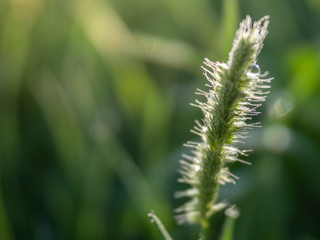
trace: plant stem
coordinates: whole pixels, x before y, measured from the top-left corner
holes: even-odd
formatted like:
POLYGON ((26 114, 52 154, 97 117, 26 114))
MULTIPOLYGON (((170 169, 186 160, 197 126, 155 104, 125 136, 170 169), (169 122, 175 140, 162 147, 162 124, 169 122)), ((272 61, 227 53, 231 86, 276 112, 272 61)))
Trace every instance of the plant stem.
POLYGON ((148 214, 148 216, 151 222, 154 223, 160 233, 165 240, 173 240, 171 236, 169 234, 159 218, 154 214, 154 211, 150 210, 148 214))

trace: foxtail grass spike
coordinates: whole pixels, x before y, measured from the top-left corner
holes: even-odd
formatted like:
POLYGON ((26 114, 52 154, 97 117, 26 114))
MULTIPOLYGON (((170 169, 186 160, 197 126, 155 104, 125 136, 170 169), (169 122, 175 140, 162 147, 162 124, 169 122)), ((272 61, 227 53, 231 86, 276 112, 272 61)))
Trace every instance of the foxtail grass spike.
POLYGON ((203 67, 204 75, 209 83, 209 89, 205 91, 198 89, 196 94, 204 96, 206 101, 202 102, 197 99, 193 105, 199 107, 203 113, 203 119, 197 122, 192 132, 202 137, 200 142, 189 142, 185 144, 193 149, 191 156, 183 156, 184 160, 181 160, 181 178, 177 181, 189 184, 190 188, 182 192, 176 193, 176 197, 187 197, 191 199, 176 210, 176 219, 179 224, 188 223, 200 223, 204 229, 208 227, 208 220, 214 213, 227 207, 227 202, 217 203, 219 186, 228 183, 235 183, 238 178, 229 171, 228 164, 237 161, 247 163, 239 158, 247 155, 247 150, 241 150, 237 147, 247 136, 250 129, 259 127, 259 123, 247 123, 255 115, 259 114, 260 103, 265 101, 272 78, 266 78, 267 73, 262 74, 257 63, 257 58, 263 46, 263 42, 268 32, 269 17, 265 16, 254 23, 248 15, 241 23, 236 33, 232 48, 229 54, 229 60, 225 63, 211 61, 205 58, 203 67))

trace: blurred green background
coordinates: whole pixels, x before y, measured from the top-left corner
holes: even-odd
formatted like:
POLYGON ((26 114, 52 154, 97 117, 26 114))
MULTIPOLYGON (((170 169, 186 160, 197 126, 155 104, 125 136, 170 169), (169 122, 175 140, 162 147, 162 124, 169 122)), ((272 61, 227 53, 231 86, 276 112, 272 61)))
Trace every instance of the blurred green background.
MULTIPOLYGON (((69 0, 0 0, 0 240, 29 239, 161 239, 147 217, 148 209, 154 209, 175 239, 196 239, 198 228, 188 226, 176 227, 172 211, 184 201, 173 199, 174 191, 187 187, 176 182, 179 156, 189 151, 181 146, 185 142, 196 137, 189 132, 195 120, 201 118, 201 111, 188 105, 195 100, 194 92, 196 88, 202 88, 206 82, 200 67, 205 56, 215 61, 226 61, 233 37, 240 20, 248 13, 255 20, 270 14, 271 20, 268 36, 258 62, 263 72, 267 70, 275 79, 272 84, 272 92, 256 120, 262 122, 263 127, 252 131, 245 147, 255 150, 245 160, 252 162, 252 166, 235 164, 230 168, 241 178, 236 185, 222 187, 220 197, 238 205, 241 215, 234 223, 234 239, 247 240, 256 239, 275 240, 279 239, 310 240, 320 239, 320 0, 271 0, 267 1, 245 0, 69 0)), ((218 214, 213 221, 213 227, 218 233, 223 225, 223 214, 218 214)))

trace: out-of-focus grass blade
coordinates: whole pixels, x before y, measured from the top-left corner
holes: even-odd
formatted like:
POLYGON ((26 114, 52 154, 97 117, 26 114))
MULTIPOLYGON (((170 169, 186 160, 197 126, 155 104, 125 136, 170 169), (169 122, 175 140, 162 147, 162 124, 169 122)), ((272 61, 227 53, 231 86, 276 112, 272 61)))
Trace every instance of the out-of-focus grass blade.
POLYGON ((211 49, 213 53, 218 50, 218 45, 216 44, 219 40, 216 33, 218 23, 216 15, 214 10, 215 10, 212 6, 212 1, 206 0, 176 0, 174 1, 167 0, 163 1, 157 1, 166 4, 164 6, 167 10, 168 18, 173 22, 169 24, 179 26, 179 30, 184 32, 187 37, 192 36, 192 39, 202 46, 206 49, 211 49))
POLYGON ((233 240, 233 236, 234 226, 235 219, 234 219, 230 217, 226 217, 224 225, 221 236, 220 240, 233 240))
POLYGON ((83 28, 88 38, 92 43, 98 52, 105 60, 109 61, 114 58, 119 60, 119 57, 123 56, 136 58, 138 60, 148 60, 163 65, 176 68, 176 67, 188 70, 193 69, 194 65, 191 63, 197 55, 196 50, 189 44, 180 40, 171 40, 159 37, 151 36, 140 33, 132 33, 120 16, 114 9, 110 3, 105 3, 103 4, 99 2, 92 3, 88 6, 86 1, 82 1, 79 5, 77 20, 83 28))
POLYGON ((192 45, 188 43, 181 40, 166 39, 162 37, 139 32, 135 32, 134 35, 138 45, 143 55, 142 57, 147 60, 150 61, 173 68, 179 68, 188 71, 193 72, 198 71, 198 67, 196 63, 201 61, 200 55, 192 45))
POLYGON ((220 54, 223 59, 227 61, 228 53, 231 48, 235 32, 236 31, 239 20, 239 11, 238 0, 223 0, 223 7, 222 22, 220 30, 220 42, 221 50, 220 54))
POLYGON ((146 214, 149 210, 151 208, 157 209, 157 211, 161 210, 161 213, 164 219, 169 220, 172 213, 171 214, 170 208, 166 199, 160 192, 153 190, 147 180, 143 175, 141 171, 127 152, 123 149, 118 141, 115 137, 110 130, 106 129, 108 133, 108 138, 100 142, 99 151, 104 152, 108 162, 107 166, 112 168, 117 173, 125 187, 129 195, 134 202, 142 216, 146 216, 146 214))
POLYGON ((160 90, 155 81, 150 77, 143 64, 136 61, 124 60, 120 63, 113 65, 112 70, 113 76, 112 80, 117 94, 118 100, 121 104, 131 122, 131 124, 137 126, 137 137, 139 137, 139 155, 144 157, 138 160, 142 163, 145 170, 155 157, 159 156, 163 153, 163 149, 166 135, 169 132, 165 129, 168 127, 170 111, 169 104, 164 95, 160 90), (126 68, 126 72, 122 70, 126 68))
MULTIPOLYGON (((3 195, 1 187, 2 187, 1 182, 1 178, 0 179, 0 230, 0 239, 13 239, 12 235, 11 234, 10 224, 9 224, 6 211, 3 200, 3 195)), ((1 163, 1 157, 0 159, 0 165, 1 163)), ((0 173, 0 178, 1 176, 1 174, 0 173)))
POLYGON ((22 81, 24 78, 24 72, 27 61, 27 57, 32 37, 31 30, 37 22, 38 18, 42 13, 42 6, 41 1, 1 1, 0 6, 0 27, 1 31, 0 38, 0 94, 1 98, 0 105, 0 137, 1 155, 0 164, 1 166, 0 173, 3 184, 0 180, 0 239, 15 239, 11 230, 18 221, 25 218, 25 213, 21 211, 19 220, 12 220, 12 209, 20 209, 24 204, 17 186, 19 186, 19 167, 21 167, 18 157, 20 149, 20 145, 19 110, 19 101, 22 81), (18 199, 14 202, 19 204, 14 205, 11 201, 13 199, 18 199), (10 182, 10 187, 6 184, 10 182))
MULTIPOLYGON (((10 159, 11 163, 10 168, 16 165, 15 161, 17 143, 19 137, 18 116, 18 98, 24 71, 27 61, 27 56, 31 39, 31 31, 38 18, 42 13, 42 5, 40 0, 38 5, 36 1, 1 1, 0 20, 0 27, 1 31, 0 38, 0 92, 1 99, 0 106, 0 124, 1 136, 0 140, 3 152, 7 161, 10 159), (22 14, 26 12, 29 14, 22 14)), ((5 171, 14 170, 5 168, 5 171)), ((5 163, 7 167, 9 165, 5 163)))
POLYGON ((48 75, 44 75, 42 81, 39 81, 37 86, 33 87, 34 94, 45 116, 51 130, 52 134, 63 164, 65 168, 73 179, 77 181, 82 172, 87 154, 86 149, 85 137, 80 127, 69 100, 64 90, 57 80, 52 76, 48 75))
POLYGON ((303 45, 302 46, 296 47, 290 51, 286 59, 286 62, 289 74, 290 81, 288 81, 289 85, 288 88, 298 101, 297 102, 305 105, 305 101, 312 96, 319 96, 320 82, 319 80, 320 76, 320 67, 319 52, 317 46, 303 45))

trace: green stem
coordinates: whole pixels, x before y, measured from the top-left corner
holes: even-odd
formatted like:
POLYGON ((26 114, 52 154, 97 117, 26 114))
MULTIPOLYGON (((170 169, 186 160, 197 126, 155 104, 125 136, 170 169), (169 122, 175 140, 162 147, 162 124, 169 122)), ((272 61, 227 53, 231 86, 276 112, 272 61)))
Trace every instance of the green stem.
POLYGON ((148 216, 151 222, 154 223, 160 233, 165 240, 173 240, 171 236, 169 234, 159 218, 156 216, 152 210, 150 210, 148 214, 148 216))
POLYGON ((200 233, 199 240, 204 240, 208 239, 208 234, 209 226, 207 223, 206 225, 202 224, 201 226, 201 230, 200 233))

